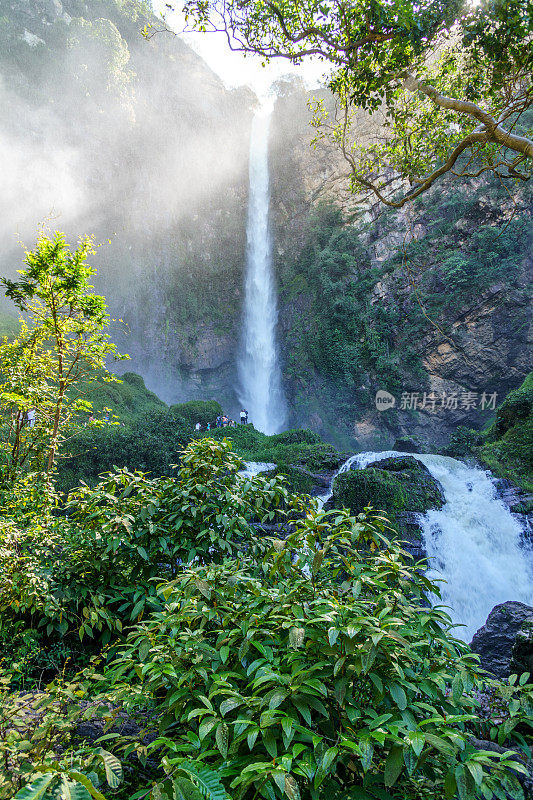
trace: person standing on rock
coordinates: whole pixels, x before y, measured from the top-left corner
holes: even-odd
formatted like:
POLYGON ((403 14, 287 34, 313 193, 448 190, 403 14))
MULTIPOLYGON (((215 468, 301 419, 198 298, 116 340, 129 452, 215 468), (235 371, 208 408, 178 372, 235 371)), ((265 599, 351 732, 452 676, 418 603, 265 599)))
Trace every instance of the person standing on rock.
POLYGON ((246 420, 246 412, 243 408, 240 412, 240 422, 241 424, 245 424, 246 420))

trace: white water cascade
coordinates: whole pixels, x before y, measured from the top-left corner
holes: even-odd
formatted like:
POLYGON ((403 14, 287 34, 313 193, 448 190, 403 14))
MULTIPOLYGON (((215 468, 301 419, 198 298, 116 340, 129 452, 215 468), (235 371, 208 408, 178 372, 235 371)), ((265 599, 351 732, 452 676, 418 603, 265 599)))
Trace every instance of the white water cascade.
POLYGON ((276 338, 277 310, 277 299, 272 267, 272 247, 269 220, 269 206, 270 202, 268 152, 269 126, 273 103, 264 106, 255 114, 252 125, 250 144, 248 217, 247 226, 247 263, 245 285, 244 318, 241 348, 241 355, 238 361, 239 387, 239 401, 249 413, 249 419, 257 429, 269 435, 281 431, 284 427, 287 415, 287 407, 282 385, 276 338))
MULTIPOLYGON (((431 510, 420 518, 430 568, 428 574, 432 580, 445 580, 441 585, 442 599, 437 602, 448 606, 451 619, 457 624, 456 635, 468 642, 485 621, 493 606, 512 599, 533 606, 533 553, 522 541, 520 525, 497 495, 490 474, 478 468, 469 467, 455 459, 437 455, 411 454, 427 467, 434 478, 440 482, 444 492, 445 502, 441 510, 431 510)), ((392 456, 405 457, 405 453, 387 451, 361 453, 351 457, 338 471, 343 472, 352 467, 362 468, 378 460, 392 456)), ((319 499, 325 502, 331 495, 331 491, 319 499)))

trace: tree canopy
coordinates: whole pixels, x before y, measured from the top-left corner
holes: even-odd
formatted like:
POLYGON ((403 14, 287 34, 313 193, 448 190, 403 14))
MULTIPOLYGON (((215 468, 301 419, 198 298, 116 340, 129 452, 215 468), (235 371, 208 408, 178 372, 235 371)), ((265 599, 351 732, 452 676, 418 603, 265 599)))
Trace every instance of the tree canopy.
POLYGON ((283 57, 298 65, 306 55, 323 60, 329 71, 327 82, 337 104, 334 113, 317 100, 314 119, 318 137, 330 137, 341 149, 348 166, 353 192, 373 195, 386 204, 401 207, 424 192, 446 173, 466 179, 490 170, 507 179, 528 180, 533 160, 530 108, 533 97, 531 81, 533 17, 530 0, 484 0, 475 4, 454 0, 426 0, 422 3, 400 0, 385 3, 365 0, 259 0, 251 3, 240 0, 186 0, 183 6, 188 28, 205 31, 225 30, 231 49, 261 54, 266 60, 283 57), (379 115, 379 122, 362 135, 360 111, 379 115))

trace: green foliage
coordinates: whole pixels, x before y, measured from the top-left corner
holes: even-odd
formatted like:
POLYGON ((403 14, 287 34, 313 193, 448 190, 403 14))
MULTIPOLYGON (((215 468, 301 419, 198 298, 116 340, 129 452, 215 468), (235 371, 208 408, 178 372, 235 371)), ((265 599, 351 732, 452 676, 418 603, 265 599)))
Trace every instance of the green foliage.
POLYGON ((2 482, 13 483, 21 471, 45 472, 50 475, 55 465, 59 448, 70 430, 76 429, 79 412, 90 410, 90 403, 83 398, 83 387, 102 374, 106 380, 113 380, 105 371, 105 362, 110 355, 119 357, 106 332, 109 322, 104 297, 94 294, 90 280, 96 271, 85 262, 93 251, 91 238, 81 239, 77 248, 72 252, 62 233, 56 232, 51 239, 40 234, 35 250, 25 252, 25 266, 18 281, 3 279, 6 296, 13 301, 23 316, 16 339, 4 339, 0 347, 0 403, 1 423, 0 450, 2 482))
POLYGON ((502 405, 497 409, 495 423, 484 432, 486 442, 475 451, 485 464, 498 475, 508 478, 526 491, 533 492, 533 373, 530 373, 519 388, 509 393, 502 405))
POLYGON ((79 683, 67 683, 60 679, 44 693, 11 693, 10 688, 10 675, 0 669, 0 799, 5 800, 39 800, 106 800, 97 788, 106 784, 114 790, 122 782, 122 766, 114 755, 101 747, 77 747, 72 745, 72 735, 82 711, 71 702, 85 694, 79 683))
POLYGON ((451 434, 448 445, 443 450, 444 454, 452 457, 459 458, 473 455, 476 447, 482 444, 482 436, 480 432, 463 426, 458 426, 451 434))
POLYGON ((336 469, 342 463, 343 457, 332 445, 324 443, 319 435, 311 431, 303 429, 288 430, 281 433, 268 436, 256 430, 250 425, 243 426, 239 425, 233 428, 223 428, 210 431, 208 435, 216 439, 226 439, 231 442, 235 450, 244 460, 271 463, 285 467, 302 467, 313 472, 318 472, 336 469))
POLYGON ((281 480, 259 476, 247 480, 237 473, 243 463, 231 450, 231 444, 205 438, 190 443, 181 456, 181 465, 175 477, 149 478, 143 474, 122 469, 104 476, 95 489, 84 485, 69 496, 63 517, 35 517, 21 525, 16 519, 5 519, 0 526, 0 611, 7 624, 21 618, 33 627, 44 629, 48 636, 78 635, 107 642, 127 624, 139 619, 151 608, 160 605, 152 578, 176 575, 182 563, 216 561, 226 556, 236 556, 251 545, 256 536, 252 523, 285 519, 288 496, 281 480))
POLYGON ((337 792, 346 797, 358 786, 366 798, 399 797, 436 797, 463 784, 473 796, 477 786, 488 799, 497 796, 502 781, 521 797, 518 784, 507 768, 524 769, 509 751, 499 754, 475 750, 468 733, 475 728, 477 703, 472 693, 478 684, 477 663, 465 644, 453 639, 445 612, 425 607, 425 592, 436 590, 418 567, 406 567, 401 549, 384 541, 382 519, 336 511, 328 514, 311 509, 285 541, 265 542, 264 556, 227 560, 220 564, 190 565, 173 581, 158 587, 165 599, 163 607, 132 630, 105 678, 114 682, 109 695, 130 711, 147 707, 157 718, 160 734, 148 747, 150 754, 162 753, 169 768, 192 759, 217 771, 232 798, 330 798, 337 792))
POLYGON ((213 400, 208 401, 194 400, 184 403, 174 405, 170 407, 172 413, 186 420, 193 428, 199 421, 204 428, 209 423, 214 424, 217 417, 222 415, 223 411, 221 406, 218 402, 213 400))
MULTIPOLYGON (((441 607, 428 608, 427 595, 439 591, 426 577, 421 564, 409 564, 400 546, 387 540, 388 521, 371 514, 319 510, 311 500, 291 497, 279 480, 262 475, 250 480, 237 474, 241 463, 228 442, 203 437, 187 445, 177 477, 154 479, 124 470, 106 476, 95 490, 84 487, 71 496, 66 516, 20 514, 3 520, 0 547, 0 608, 3 630, 33 653, 35 638, 24 625, 58 636, 77 628, 83 641, 123 630, 126 636, 113 642, 108 665, 102 655, 71 682, 59 678, 42 692, 22 693, 10 673, 0 679, 0 799, 101 800, 111 795, 130 800, 254 800, 328 800, 332 798, 433 800, 436 796, 501 798, 501 787, 514 798, 524 798, 516 776, 526 770, 520 759, 528 752, 533 724, 533 688, 527 674, 506 684, 481 678, 477 656, 452 636, 453 625, 441 607), (256 535, 254 524, 279 521, 285 540, 256 535), (101 737, 89 746, 80 741, 80 723, 94 720, 101 737), (492 739, 505 749, 501 753, 477 749, 475 736, 492 739), (491 697, 489 712, 479 712, 479 694, 491 697)), ((286 447, 293 447, 295 439, 314 440, 306 433, 290 433, 286 447)))
POLYGON ((183 9, 201 32, 218 25, 238 36, 241 47, 266 59, 284 56, 299 65, 304 55, 315 54, 329 66, 328 88, 333 92, 337 114, 327 109, 321 99, 312 104, 318 140, 326 138, 341 151, 349 165, 352 191, 400 208, 420 195, 449 170, 470 179, 492 169, 502 179, 527 180, 531 173, 532 140, 513 135, 518 124, 521 134, 532 135, 522 115, 531 107, 531 17, 527 0, 487 0, 474 6, 448 0, 432 0, 421 5, 407 0, 369 6, 364 0, 354 0, 349 4, 335 0, 325 5, 308 0, 278 4, 188 0, 183 9), (361 130, 361 107, 370 113, 383 109, 386 118, 378 137, 361 130))
POLYGON ((71 457, 60 466, 59 475, 59 487, 64 490, 70 490, 82 480, 93 486, 97 483, 102 473, 114 470, 117 467, 148 472, 155 477, 172 474, 173 466, 179 463, 183 449, 190 439, 192 431, 189 423, 173 414, 167 409, 162 410, 158 407, 146 413, 127 419, 125 424, 107 424, 102 427, 86 426, 69 444, 71 457))

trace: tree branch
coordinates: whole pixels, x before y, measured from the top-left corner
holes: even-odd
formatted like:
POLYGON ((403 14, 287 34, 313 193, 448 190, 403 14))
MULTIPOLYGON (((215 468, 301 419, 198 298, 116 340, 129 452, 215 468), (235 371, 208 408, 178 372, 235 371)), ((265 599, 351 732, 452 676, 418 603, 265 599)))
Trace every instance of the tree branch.
POLYGON ((490 114, 471 101, 457 99, 448 97, 439 93, 435 88, 408 74, 404 83, 405 88, 412 92, 420 91, 424 94, 438 106, 476 119, 483 127, 487 137, 486 141, 492 141, 533 159, 533 140, 504 129, 499 122, 490 114))

